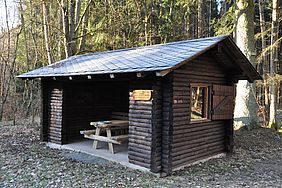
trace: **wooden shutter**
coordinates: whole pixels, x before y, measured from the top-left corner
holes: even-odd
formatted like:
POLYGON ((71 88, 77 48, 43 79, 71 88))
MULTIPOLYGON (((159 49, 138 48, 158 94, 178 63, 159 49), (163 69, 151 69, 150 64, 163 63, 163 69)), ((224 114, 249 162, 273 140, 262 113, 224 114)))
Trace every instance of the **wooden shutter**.
POLYGON ((215 120, 223 120, 232 119, 233 117, 234 104, 235 96, 235 87, 231 86, 215 85, 213 85, 212 100, 212 119, 215 120))

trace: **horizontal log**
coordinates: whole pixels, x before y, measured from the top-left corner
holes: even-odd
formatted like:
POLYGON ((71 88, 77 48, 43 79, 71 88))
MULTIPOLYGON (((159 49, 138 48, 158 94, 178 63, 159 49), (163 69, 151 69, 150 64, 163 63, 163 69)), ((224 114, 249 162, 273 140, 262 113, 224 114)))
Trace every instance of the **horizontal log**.
POLYGON ((133 150, 135 150, 131 148, 134 148, 147 151, 149 152, 150 150, 150 153, 152 148, 150 144, 150 146, 145 145, 141 145, 137 143, 129 142, 128 145, 129 147, 128 148, 133 150))
MULTIPOLYGON (((138 119, 142 120, 146 119, 144 120, 151 120, 152 118, 152 114, 139 114, 135 113, 133 114, 129 114, 129 119, 135 120, 134 119, 138 120, 138 119)), ((155 115, 157 112, 154 112, 155 115)))
POLYGON ((177 134, 173 134, 173 139, 176 139, 186 137, 190 137, 186 139, 191 140, 190 138, 191 136, 193 140, 196 137, 201 137, 210 135, 220 133, 220 134, 225 132, 225 129, 221 127, 218 127, 214 128, 213 126, 213 128, 201 130, 202 131, 196 131, 183 133, 177 134))
POLYGON ((52 118, 51 116, 49 120, 52 121, 62 122, 62 118, 60 117, 53 116, 52 118))
POLYGON ((151 142, 146 141, 142 140, 135 139, 131 138, 129 138, 129 142, 130 142, 142 145, 149 146, 151 147, 151 142))
POLYGON ((221 69, 217 67, 212 63, 208 64, 207 62, 202 62, 200 63, 199 63, 189 67, 187 66, 182 69, 179 69, 175 70, 173 79, 175 79, 176 76, 183 75, 189 76, 189 73, 196 73, 203 74, 203 77, 206 74, 213 74, 224 75, 224 73, 221 69))
POLYGON ((149 132, 145 132, 137 131, 134 129, 130 129, 130 134, 135 135, 143 136, 148 137, 152 137, 152 134, 149 132))
POLYGON ((220 78, 225 79, 225 74, 223 73, 218 73, 220 72, 215 73, 206 71, 198 71, 196 72, 190 71, 186 70, 188 71, 184 71, 181 73, 180 74, 184 75, 184 74, 188 76, 179 76, 179 73, 178 75, 174 77, 174 81, 177 82, 183 82, 187 81, 187 78, 191 77, 193 75, 201 76, 206 77, 211 77, 211 76, 220 78))
POLYGON ((52 89, 51 92, 51 94, 62 94, 63 92, 63 90, 61 89, 52 89))
POLYGON ((150 169, 150 167, 151 165, 147 163, 141 162, 134 159, 130 159, 129 157, 129 162, 133 164, 135 164, 146 168, 150 169))
POLYGON ((62 107, 62 102, 50 102, 50 104, 49 102, 50 106, 55 106, 62 107))
POLYGON ((50 132, 56 132, 60 133, 62 130, 60 126, 60 128, 56 127, 54 127, 50 126, 49 129, 50 132))
POLYGON ((62 109, 62 106, 51 106, 48 108, 53 109, 62 109))
POLYGON ((59 124, 50 123, 50 127, 58 128, 61 129, 63 127, 61 126, 63 125, 59 124))
POLYGON ((63 100, 63 96, 51 96, 50 98, 52 102, 52 100, 57 101, 62 101, 63 100))
POLYGON ((135 121, 129 120, 129 125, 131 126, 144 127, 151 128, 152 124, 151 123, 147 123, 135 121))
POLYGON ((210 140, 218 138, 220 138, 224 139, 225 134, 223 133, 219 133, 219 134, 207 136, 206 137, 202 137, 189 140, 186 140, 191 138, 187 138, 183 137, 185 138, 174 139, 173 142, 173 147, 177 147, 182 145, 187 144, 187 145, 196 143, 201 142, 207 142, 208 144, 209 140, 210 140))
POLYGON ((149 150, 138 147, 134 147, 130 146, 129 148, 128 146, 128 151, 132 151, 137 152, 148 155, 149 156, 151 156, 151 148, 147 149, 149 150))
POLYGON ((184 156, 180 159, 176 160, 177 159, 173 159, 172 162, 173 167, 181 166, 182 165, 191 163, 199 160, 203 158, 201 157, 206 158, 208 156, 212 156, 216 154, 224 152, 224 146, 216 146, 212 148, 211 147, 209 151, 203 151, 205 150, 198 151, 195 155, 191 156, 188 157, 184 156))
POLYGON ((152 120, 150 119, 141 119, 141 116, 139 119, 135 118, 129 118, 129 121, 132 122, 141 123, 152 124, 152 120))
POLYGON ((62 110, 60 109, 50 109, 50 113, 53 114, 51 113, 57 114, 58 113, 62 113, 62 110))
POLYGON ((145 105, 147 106, 143 105, 131 105, 130 104, 129 109, 142 110, 146 110, 144 111, 151 110, 152 109, 152 105, 145 105))
POLYGON ((150 111, 148 110, 149 111, 145 110, 131 109, 129 109, 129 114, 140 114, 151 115, 152 113, 150 109, 150 111))
POLYGON ((172 156, 176 156, 182 154, 189 153, 193 154, 193 151, 197 151, 202 149, 205 148, 211 147, 217 145, 224 145, 225 141, 224 138, 215 138, 217 139, 212 139, 208 141, 210 142, 199 142, 192 144, 183 145, 179 147, 176 147, 172 146, 172 156))
POLYGON ((216 73, 220 74, 224 73, 221 68, 218 67, 218 65, 215 65, 214 62, 208 61, 200 61, 197 63, 188 65, 188 64, 180 69, 176 69, 174 72, 173 78, 175 78, 175 75, 187 75, 187 72, 193 72, 197 73, 202 71, 203 70, 209 70, 209 72, 213 73, 217 74, 216 73))
POLYGON ((136 101, 135 99, 135 101, 132 99, 130 99, 129 105, 132 106, 136 106, 134 105, 139 106, 151 106, 152 105, 152 101, 136 101))
POLYGON ((188 96, 173 96, 172 100, 173 98, 173 102, 175 105, 175 100, 181 101, 181 104, 190 104, 190 97, 188 96))
POLYGON ((55 112, 57 113, 53 112, 51 113, 49 113, 49 117, 52 118, 62 118, 62 113, 55 112))
MULTIPOLYGON (((190 109, 188 105, 183 105, 186 107, 178 108, 173 108, 173 113, 176 113, 174 114, 185 112, 186 113, 190 113, 191 110, 190 109)), ((175 107, 174 105, 173 107, 175 107)))
POLYGON ((134 150, 128 150, 128 156, 132 158, 132 156, 135 156, 146 160, 149 161, 151 160, 151 155, 145 154, 147 153, 132 151, 134 150))
POLYGON ((187 113, 186 116, 181 115, 183 114, 179 115, 179 116, 174 113, 173 116, 173 122, 181 121, 185 121, 188 122, 189 120, 189 118, 187 117, 189 117, 187 113))
POLYGON ((191 124, 184 126, 186 125, 180 126, 175 126, 175 124, 173 124, 174 126, 173 125, 174 131, 174 135, 181 134, 183 134, 193 132, 211 129, 221 127, 224 129, 224 125, 220 124, 215 124, 211 125, 205 124, 207 125, 203 124, 202 127, 200 124, 197 128, 197 126, 191 126, 191 124))
POLYGON ((150 135, 149 137, 137 135, 134 134, 133 136, 132 133, 129 137, 130 140, 138 140, 150 143, 151 141, 152 143, 152 138, 150 135))
POLYGON ((54 104, 52 103, 57 104, 62 104, 64 102, 61 100, 50 99, 50 104, 54 104))
POLYGON ((129 129, 130 134, 131 132, 131 131, 147 133, 152 133, 152 128, 148 127, 144 127, 134 126, 130 126, 129 129))
POLYGON ((129 159, 134 161, 137 162, 137 161, 144 164, 149 164, 149 166, 151 162, 150 158, 144 158, 133 155, 128 155, 128 157, 129 159))
POLYGON ((179 121, 180 118, 182 122, 184 119, 185 121, 189 121, 190 117, 189 119, 190 114, 189 111, 183 111, 181 112, 173 112, 173 117, 174 121, 179 121))
POLYGON ((61 140, 61 135, 56 134, 52 133, 49 133, 49 138, 52 139, 57 140, 61 140))
POLYGON ((179 91, 180 90, 177 90, 173 91, 173 95, 176 96, 185 96, 189 97, 190 96, 190 92, 188 88, 185 88, 179 91))
POLYGON ((49 138, 48 142, 49 140, 49 142, 61 145, 62 143, 62 141, 60 140, 51 139, 49 138))
POLYGON ((172 93, 174 94, 175 92, 179 92, 179 93, 184 92, 187 93, 185 92, 189 93, 186 95, 190 95, 190 89, 188 84, 187 87, 179 86, 174 85, 173 87, 172 85, 172 93))
POLYGON ((190 103, 188 104, 175 103, 173 104, 172 105, 173 111, 177 110, 175 111, 180 110, 181 112, 182 109, 186 109, 190 111, 190 103))

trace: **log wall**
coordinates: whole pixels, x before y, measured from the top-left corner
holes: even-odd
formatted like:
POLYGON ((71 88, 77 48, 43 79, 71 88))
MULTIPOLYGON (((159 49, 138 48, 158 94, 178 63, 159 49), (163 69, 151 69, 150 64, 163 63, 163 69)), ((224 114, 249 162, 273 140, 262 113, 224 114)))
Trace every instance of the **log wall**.
POLYGON ((162 162, 162 175, 164 176, 171 173, 172 168, 171 165, 171 152, 172 132, 172 123, 173 119, 172 102, 173 93, 172 86, 172 75, 170 74, 163 78, 162 87, 163 91, 162 96, 163 96, 162 107, 162 116, 163 114, 162 121, 162 156, 161 154, 162 162))
POLYGON ((49 84, 48 91, 48 122, 49 126, 48 127, 48 141, 54 143, 60 144, 64 144, 65 140, 65 138, 63 134, 63 100, 64 94, 62 85, 58 83, 59 84, 49 84))
POLYGON ((162 150, 161 147, 162 142, 161 138, 162 116, 162 101, 161 80, 138 80, 136 81, 130 81, 130 95, 129 102, 130 100, 129 111, 129 139, 128 154, 129 162, 149 169, 153 172, 160 172, 162 160, 161 155, 162 150), (137 101, 133 100, 132 93, 134 89, 152 90, 152 96, 151 100, 147 101, 137 101))
POLYGON ((173 91, 172 104, 172 126, 173 132, 171 146, 171 163, 172 169, 174 169, 226 151, 227 139, 227 129, 230 133, 231 122, 225 120, 201 122, 191 122, 190 111, 191 110, 190 103, 190 83, 203 83, 211 85, 214 84, 226 85, 230 84, 228 78, 220 65, 207 53, 177 69, 173 73, 172 87, 173 91))
POLYGON ((153 92, 153 96, 152 117, 152 143, 151 164, 151 171, 156 173, 161 171, 162 169, 162 125, 163 121, 162 106, 162 102, 163 98, 162 93, 162 83, 160 80, 156 80, 156 81, 152 88, 153 92))

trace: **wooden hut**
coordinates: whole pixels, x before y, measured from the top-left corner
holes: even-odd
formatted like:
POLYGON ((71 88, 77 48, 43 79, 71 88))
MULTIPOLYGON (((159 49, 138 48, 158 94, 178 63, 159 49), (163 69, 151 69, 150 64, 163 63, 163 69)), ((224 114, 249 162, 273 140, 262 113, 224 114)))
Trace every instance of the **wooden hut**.
POLYGON ((218 154, 231 152, 233 147, 233 112, 235 92, 235 84, 240 80, 247 80, 251 82, 261 78, 255 69, 229 36, 215 37, 175 42, 164 44, 118 50, 74 56, 58 62, 18 76, 19 78, 26 79, 40 78, 42 90, 42 140, 59 144, 65 144, 80 136, 79 131, 89 129, 89 122, 110 119, 113 112, 123 112, 128 114, 129 120, 129 135, 128 154, 129 162, 147 168, 156 173, 169 174, 175 169, 218 154))

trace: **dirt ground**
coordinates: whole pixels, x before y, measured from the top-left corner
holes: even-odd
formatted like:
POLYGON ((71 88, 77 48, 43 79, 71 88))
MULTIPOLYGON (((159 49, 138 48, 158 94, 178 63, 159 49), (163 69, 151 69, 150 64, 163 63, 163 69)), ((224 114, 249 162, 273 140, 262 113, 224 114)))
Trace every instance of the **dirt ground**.
POLYGON ((44 143, 40 143, 39 138, 39 126, 26 123, 19 124, 15 126, 3 122, 0 126, 0 187, 282 187, 282 135, 272 130, 260 128, 249 131, 236 131, 235 140, 235 150, 233 154, 220 159, 213 159, 207 162, 198 164, 173 173, 171 177, 159 178, 151 174, 130 169, 122 166, 99 158, 95 158, 85 155, 82 160, 77 160, 77 155, 84 155, 78 153, 47 148, 44 143))

